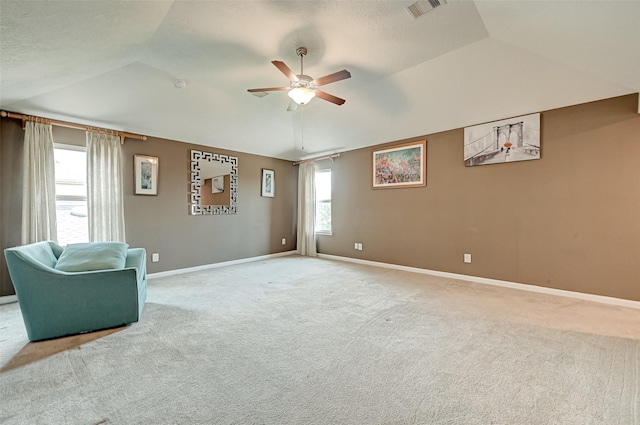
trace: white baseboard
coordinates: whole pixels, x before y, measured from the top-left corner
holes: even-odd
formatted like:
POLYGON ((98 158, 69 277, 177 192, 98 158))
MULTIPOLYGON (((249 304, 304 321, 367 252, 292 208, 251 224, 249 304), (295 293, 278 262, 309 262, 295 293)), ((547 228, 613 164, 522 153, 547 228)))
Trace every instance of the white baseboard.
POLYGON ((636 309, 640 309, 640 302, 636 301, 591 294, 571 291, 513 282, 480 277, 425 269, 359 259, 325 254, 318 254, 318 257, 334 260, 349 262, 405 271, 461 280, 502 287, 565 297, 584 300, 623 307, 636 309))
POLYGON ((263 260, 273 258, 297 254, 297 251, 293 250, 294 251, 288 251, 277 253, 229 261, 185 268, 166 271, 147 274, 147 279, 151 279, 198 271, 238 264, 263 260))
POLYGON ((10 295, 8 296, 0 296, 0 305, 2 305, 17 302, 18 300, 17 295, 10 295))

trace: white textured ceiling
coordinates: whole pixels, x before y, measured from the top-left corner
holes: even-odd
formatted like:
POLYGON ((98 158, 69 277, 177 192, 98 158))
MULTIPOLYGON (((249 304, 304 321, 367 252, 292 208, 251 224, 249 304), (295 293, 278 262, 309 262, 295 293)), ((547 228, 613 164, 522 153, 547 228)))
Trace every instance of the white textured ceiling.
POLYGON ((357 148, 465 126, 640 91, 640 0, 618 1, 452 1, 415 20, 403 9, 414 1, 26 1, 0 0, 0 105, 2 109, 182 141, 293 160, 315 155, 357 148), (316 78, 346 68, 353 78, 324 86, 323 90, 347 100, 342 107, 317 99, 295 112, 286 112, 289 100, 285 92, 273 92, 262 99, 246 93, 248 88, 287 86, 289 81, 269 61, 282 60, 298 74, 300 62, 294 50, 301 45, 308 48, 304 72, 316 78), (175 89, 172 82, 179 78, 188 82, 185 89, 175 89))

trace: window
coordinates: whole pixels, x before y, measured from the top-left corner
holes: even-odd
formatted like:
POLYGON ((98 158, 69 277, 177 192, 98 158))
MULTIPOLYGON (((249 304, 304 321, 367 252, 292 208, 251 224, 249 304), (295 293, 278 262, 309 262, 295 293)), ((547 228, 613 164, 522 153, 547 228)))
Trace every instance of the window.
POLYGON ((58 243, 63 246, 72 243, 88 242, 87 194, 86 179, 86 151, 85 147, 54 144, 56 196, 56 214, 58 243))
POLYGON ((316 172, 315 177, 316 201, 316 208, 315 229, 316 233, 332 234, 331 219, 331 170, 322 170, 316 172))

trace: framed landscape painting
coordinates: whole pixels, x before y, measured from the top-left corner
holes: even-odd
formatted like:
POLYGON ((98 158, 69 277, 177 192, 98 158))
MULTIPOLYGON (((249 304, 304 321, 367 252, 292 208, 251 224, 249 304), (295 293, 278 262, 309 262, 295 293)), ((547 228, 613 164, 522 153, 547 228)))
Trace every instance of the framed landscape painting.
POLYGON ((134 155, 134 171, 135 193, 137 195, 158 195, 158 158, 144 155, 134 155))
POLYGON ((540 114, 538 113, 468 127, 464 128, 464 159, 466 167, 481 165, 531 160, 540 159, 540 114))
POLYGON ((426 186, 426 140, 424 140, 373 151, 372 166, 373 189, 417 187, 426 186))

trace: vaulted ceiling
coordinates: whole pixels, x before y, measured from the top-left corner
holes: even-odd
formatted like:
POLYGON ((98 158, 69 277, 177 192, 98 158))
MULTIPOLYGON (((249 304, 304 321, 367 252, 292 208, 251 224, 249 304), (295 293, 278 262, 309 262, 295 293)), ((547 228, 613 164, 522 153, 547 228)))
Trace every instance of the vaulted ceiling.
POLYGON ((470 1, 450 0, 415 20, 405 9, 414 1, 180 1, 28 1, 0 0, 0 109, 291 160, 362 147, 640 91, 640 1, 470 1), (295 112, 288 112, 289 99, 283 90, 260 98, 248 93, 247 88, 287 86, 288 80, 270 61, 281 60, 298 74, 300 63, 295 51, 298 46, 308 47, 304 73, 316 78, 346 68, 353 77, 322 87, 325 91, 347 100, 341 107, 317 98, 295 112), (178 78, 188 83, 182 90, 173 86, 178 78))

